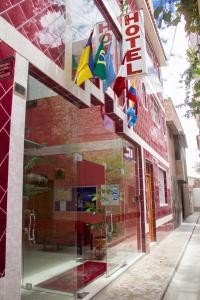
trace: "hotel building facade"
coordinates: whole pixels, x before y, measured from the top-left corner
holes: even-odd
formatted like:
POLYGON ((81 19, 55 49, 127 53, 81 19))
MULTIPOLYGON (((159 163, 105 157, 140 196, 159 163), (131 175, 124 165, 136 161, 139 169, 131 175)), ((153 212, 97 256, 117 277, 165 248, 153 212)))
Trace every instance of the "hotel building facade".
POLYGON ((142 37, 146 50, 145 56, 148 63, 148 71, 146 75, 136 76, 129 81, 130 86, 134 80, 138 98, 138 122, 132 127, 128 127, 128 120, 125 110, 128 105, 124 94, 118 98, 114 93, 111 86, 104 94, 102 82, 97 78, 88 80, 79 88, 75 83, 75 75, 80 56, 92 28, 94 28, 93 48, 94 54, 102 35, 106 34, 107 47, 112 38, 113 50, 112 54, 114 66, 117 74, 122 60, 122 48, 121 3, 116 0, 82 0, 78 1, 64 0, 5 0, 0 3, 0 300, 37 299, 48 299, 52 296, 61 299, 89 298, 144 253, 150 251, 151 243, 162 240, 173 228, 170 188, 167 136, 160 67, 165 65, 166 59, 153 16, 153 6, 150 0, 130 0, 126 8, 128 13, 143 10, 145 35, 142 37))

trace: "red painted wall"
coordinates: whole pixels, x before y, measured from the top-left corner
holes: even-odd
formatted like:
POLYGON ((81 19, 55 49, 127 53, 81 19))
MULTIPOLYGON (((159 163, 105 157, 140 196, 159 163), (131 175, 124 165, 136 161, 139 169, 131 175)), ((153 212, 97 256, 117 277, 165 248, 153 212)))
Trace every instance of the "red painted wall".
MULTIPOLYGON (((6 231, 7 209, 7 199, 8 177, 9 150, 10 134, 10 124, 11 120, 12 100, 13 91, 14 65, 14 59, 13 62, 13 70, 12 74, 8 78, 0 80, 0 277, 5 276, 5 271, 6 249, 6 231)), ((0 44, 0 60, 10 57, 15 55, 14 51, 1 41, 0 44)))
POLYGON ((153 156, 146 151, 144 151, 144 156, 145 160, 147 160, 152 163, 153 167, 153 192, 154 201, 155 205, 154 209, 155 209, 154 213, 155 217, 156 220, 170 214, 172 209, 171 204, 170 186, 170 182, 169 169, 156 160, 155 159, 153 156), (159 199, 159 180, 158 176, 159 168, 160 167, 165 171, 166 171, 166 196, 166 206, 160 206, 159 199))
MULTIPOLYGON (((147 95, 147 102, 148 106, 146 110, 145 106, 144 106, 141 94, 141 83, 140 80, 137 84, 137 90, 139 101, 138 116, 138 120, 134 127, 133 126, 133 131, 134 131, 145 141, 159 154, 166 160, 168 160, 167 136, 167 132, 164 112, 157 101, 159 108, 159 124, 155 123, 152 117, 151 110, 151 96, 147 95)), ((163 99, 159 94, 160 102, 162 103, 163 99)))

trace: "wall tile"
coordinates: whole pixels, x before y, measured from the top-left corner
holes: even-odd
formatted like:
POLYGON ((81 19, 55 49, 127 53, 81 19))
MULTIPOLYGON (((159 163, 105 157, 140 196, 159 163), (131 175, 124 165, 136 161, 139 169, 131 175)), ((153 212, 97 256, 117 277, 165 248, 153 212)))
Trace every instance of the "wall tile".
POLYGON ((59 17, 62 20, 65 16, 65 6, 57 4, 52 5, 52 1, 34 0, 36 1, 28 0, 21 1, 15 0, 5 0, 0 2, 0 15, 8 22, 13 26, 23 35, 27 38, 38 48, 44 53, 52 60, 58 65, 63 68, 64 66, 64 59, 65 45, 63 42, 61 37, 63 33, 59 32, 51 36, 51 30, 52 22, 48 21, 50 16, 53 21, 54 18, 54 22, 58 22, 59 17), (60 42, 58 46, 55 46, 55 42, 60 39, 60 42), (39 37, 43 35, 43 39, 39 37), (44 35, 46 35, 45 38, 45 43, 44 40, 44 35), (58 13, 60 14, 58 19, 58 13))

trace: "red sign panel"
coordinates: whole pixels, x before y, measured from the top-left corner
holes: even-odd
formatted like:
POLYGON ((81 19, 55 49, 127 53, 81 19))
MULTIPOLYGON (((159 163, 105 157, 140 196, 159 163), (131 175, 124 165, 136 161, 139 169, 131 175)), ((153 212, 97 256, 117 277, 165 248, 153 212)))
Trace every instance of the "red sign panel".
POLYGON ((14 59, 15 58, 11 57, 6 59, 0 60, 0 80, 10 77, 13 73, 14 59))

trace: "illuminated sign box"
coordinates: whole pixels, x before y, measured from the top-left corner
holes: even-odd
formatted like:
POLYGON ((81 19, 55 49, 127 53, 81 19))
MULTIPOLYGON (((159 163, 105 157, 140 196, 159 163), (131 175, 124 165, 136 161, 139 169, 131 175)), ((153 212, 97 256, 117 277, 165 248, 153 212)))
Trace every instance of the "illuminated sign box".
POLYGON ((129 13, 123 16, 122 17, 122 24, 123 46, 123 54, 126 55, 125 63, 126 71, 126 77, 130 78, 141 74, 147 74, 146 57, 146 47, 145 36, 144 25, 143 10, 138 11, 129 13))

